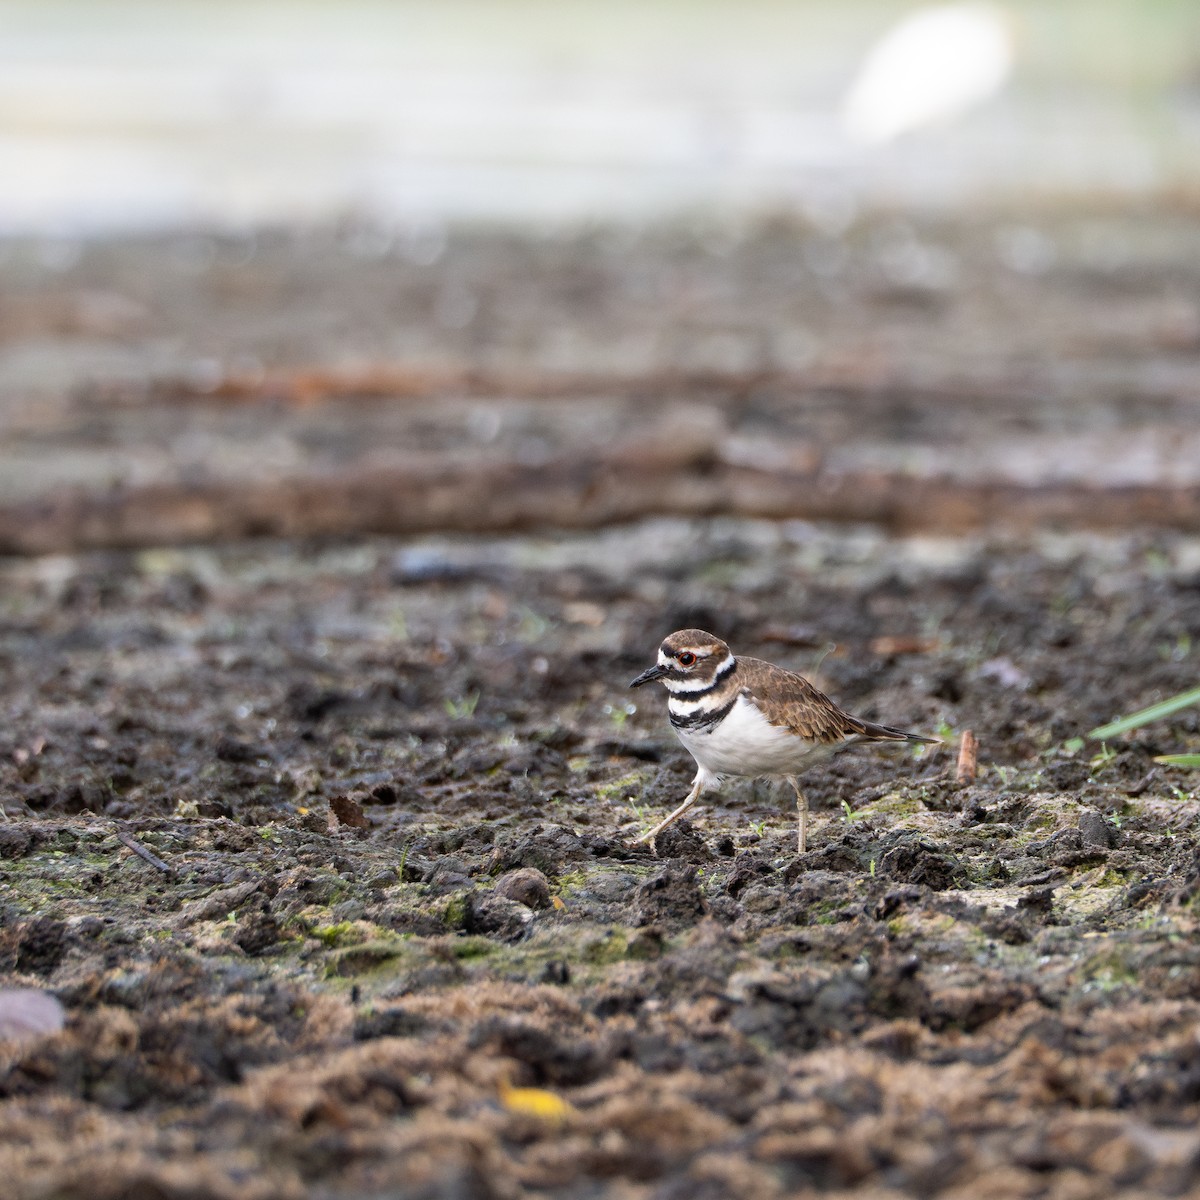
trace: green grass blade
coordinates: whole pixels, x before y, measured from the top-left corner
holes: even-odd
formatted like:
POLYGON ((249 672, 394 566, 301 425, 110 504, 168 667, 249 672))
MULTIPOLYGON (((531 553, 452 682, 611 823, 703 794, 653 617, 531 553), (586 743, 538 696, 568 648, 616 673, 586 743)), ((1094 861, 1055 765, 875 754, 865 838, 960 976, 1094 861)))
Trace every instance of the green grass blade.
POLYGON ((1200 753, 1184 753, 1179 754, 1156 756, 1153 761, 1165 765, 1189 768, 1200 768, 1200 753))
POLYGON ((1115 721, 1092 730, 1086 735, 1093 740, 1104 740, 1143 726, 1194 704, 1200 703, 1200 686, 1115 721))

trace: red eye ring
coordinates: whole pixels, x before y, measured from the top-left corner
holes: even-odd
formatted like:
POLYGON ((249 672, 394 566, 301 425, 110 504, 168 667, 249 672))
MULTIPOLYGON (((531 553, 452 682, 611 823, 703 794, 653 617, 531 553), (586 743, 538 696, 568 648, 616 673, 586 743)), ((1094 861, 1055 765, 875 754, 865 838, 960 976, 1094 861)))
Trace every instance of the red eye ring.
POLYGON ((689 651, 680 651, 676 657, 680 665, 686 668, 695 664, 696 660, 696 655, 689 651))

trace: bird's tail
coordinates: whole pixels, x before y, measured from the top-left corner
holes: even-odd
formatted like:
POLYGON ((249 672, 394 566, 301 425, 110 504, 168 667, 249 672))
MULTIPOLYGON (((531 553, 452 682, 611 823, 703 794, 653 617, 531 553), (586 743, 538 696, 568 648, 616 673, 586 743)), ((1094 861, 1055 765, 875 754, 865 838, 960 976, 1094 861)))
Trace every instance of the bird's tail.
POLYGON ((856 719, 856 731, 862 740, 877 741, 902 741, 915 743, 940 744, 941 739, 929 737, 900 730, 860 719, 856 719))

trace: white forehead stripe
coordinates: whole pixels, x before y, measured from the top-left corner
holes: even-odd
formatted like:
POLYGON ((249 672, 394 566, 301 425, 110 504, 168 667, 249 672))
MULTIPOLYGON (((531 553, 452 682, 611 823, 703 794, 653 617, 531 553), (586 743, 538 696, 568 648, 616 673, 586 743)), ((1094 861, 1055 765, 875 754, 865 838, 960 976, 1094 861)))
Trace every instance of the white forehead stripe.
POLYGON ((674 654, 670 654, 664 649, 660 649, 659 656, 659 662, 664 665, 667 665, 675 662, 677 655, 682 652, 690 652, 698 659, 710 657, 714 652, 712 648, 685 647, 680 647, 674 654))

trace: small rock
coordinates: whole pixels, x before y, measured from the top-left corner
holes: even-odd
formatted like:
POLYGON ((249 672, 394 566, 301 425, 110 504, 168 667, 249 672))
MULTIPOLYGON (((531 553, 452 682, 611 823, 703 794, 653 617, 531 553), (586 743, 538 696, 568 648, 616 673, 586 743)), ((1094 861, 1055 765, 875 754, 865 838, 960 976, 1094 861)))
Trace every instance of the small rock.
POLYGON ((493 889, 495 894, 524 905, 531 909, 543 909, 550 905, 550 891, 547 877, 538 868, 526 867, 511 871, 500 877, 493 889))
POLYGON ((1026 844, 1025 851, 1031 857, 1045 859, 1056 862, 1064 856, 1077 855, 1082 849, 1082 840, 1079 830, 1073 826, 1058 831, 1043 839, 1031 841, 1026 844))
POLYGON ((1041 887, 1050 884, 1055 884, 1066 878, 1066 871, 1061 867, 1055 866, 1018 880, 1021 887, 1028 888, 1041 887))
POLYGON ((738 893, 737 900, 745 911, 755 913, 769 913, 779 911, 785 893, 779 886, 755 881, 738 893))

